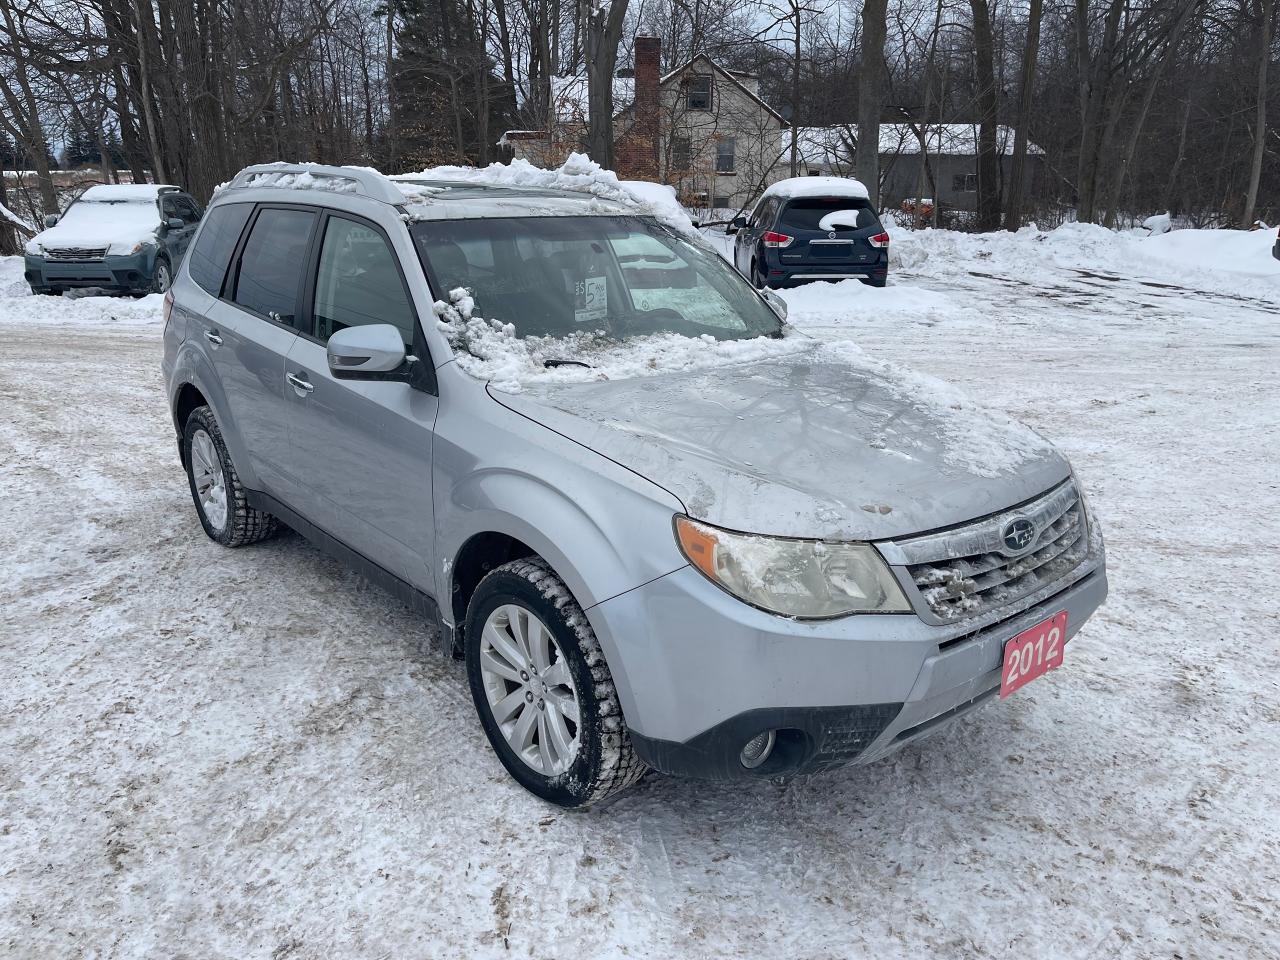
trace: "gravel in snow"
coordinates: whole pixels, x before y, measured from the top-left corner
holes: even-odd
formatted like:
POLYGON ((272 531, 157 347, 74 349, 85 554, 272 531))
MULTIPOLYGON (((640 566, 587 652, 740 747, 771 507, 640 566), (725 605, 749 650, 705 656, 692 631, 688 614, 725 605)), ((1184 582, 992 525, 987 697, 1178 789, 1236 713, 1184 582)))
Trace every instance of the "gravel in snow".
POLYGON ((1280 882, 1280 676, 1278 431, 1280 270, 1205 274, 1152 254, 1148 241, 1078 230, 1011 237, 894 236, 899 267, 886 291, 847 284, 788 292, 795 326, 819 338, 853 338, 872 355, 944 378, 1049 436, 1071 455, 1107 536, 1113 595, 1068 651, 1065 668, 888 761, 780 785, 719 785, 650 777, 632 794, 594 813, 570 814, 543 805, 510 783, 483 738, 459 667, 423 650, 431 638, 408 611, 290 534, 256 548, 227 552, 202 537, 179 467, 160 385, 157 302, 19 296, 20 264, 0 262, 0 674, 0 954, 18 957, 851 957, 1276 957, 1280 882))

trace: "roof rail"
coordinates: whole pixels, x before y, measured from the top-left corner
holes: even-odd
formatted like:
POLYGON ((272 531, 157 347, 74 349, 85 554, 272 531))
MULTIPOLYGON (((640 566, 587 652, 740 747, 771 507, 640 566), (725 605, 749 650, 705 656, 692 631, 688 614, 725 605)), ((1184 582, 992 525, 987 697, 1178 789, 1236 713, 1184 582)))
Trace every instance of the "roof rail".
POLYGON ((232 188, 258 186, 265 187, 276 186, 281 178, 307 175, 317 180, 326 180, 331 182, 317 185, 317 189, 329 189, 339 192, 351 192, 394 205, 404 203, 404 194, 384 175, 370 168, 303 163, 276 162, 249 166, 238 172, 227 187, 232 188))

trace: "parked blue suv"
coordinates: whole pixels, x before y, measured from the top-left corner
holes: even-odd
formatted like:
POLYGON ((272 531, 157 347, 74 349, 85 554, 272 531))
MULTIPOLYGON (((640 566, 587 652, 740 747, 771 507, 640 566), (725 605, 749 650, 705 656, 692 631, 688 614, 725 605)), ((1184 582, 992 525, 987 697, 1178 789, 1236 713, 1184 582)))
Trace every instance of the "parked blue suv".
POLYGON ((856 279, 881 288, 887 283, 889 238, 863 185, 855 180, 835 177, 800 177, 779 181, 766 190, 749 218, 741 216, 732 221, 727 231, 735 236, 734 265, 759 288, 781 288, 818 280, 833 281, 856 279))
POLYGON ((139 294, 165 293, 201 218, 201 210, 195 199, 176 186, 144 184, 91 186, 68 206, 61 216, 48 215, 45 229, 26 244, 23 272, 34 294, 60 294, 71 288, 99 288, 115 292, 139 294))

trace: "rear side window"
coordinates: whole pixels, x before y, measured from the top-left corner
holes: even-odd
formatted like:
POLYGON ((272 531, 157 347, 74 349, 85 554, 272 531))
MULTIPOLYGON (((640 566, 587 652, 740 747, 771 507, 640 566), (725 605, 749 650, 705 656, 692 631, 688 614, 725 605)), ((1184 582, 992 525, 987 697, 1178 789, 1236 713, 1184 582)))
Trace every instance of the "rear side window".
POLYGON ((407 346, 413 345, 415 315, 399 272, 394 254, 380 233, 365 225, 338 217, 330 217, 327 223, 319 260, 313 311, 314 336, 323 343, 334 333, 346 327, 388 322, 398 328, 407 346))
POLYGON ((188 256, 188 270, 193 280, 202 288, 215 297, 220 295, 223 280, 231 257, 247 220, 253 208, 251 203, 238 204, 228 204, 214 208, 210 213, 198 239, 188 256))
POLYGON ((239 305, 279 322, 291 324, 295 321, 304 262, 315 215, 308 211, 266 208, 260 212, 244 245, 233 299, 239 305))
POLYGON ((877 216, 867 200, 852 198, 823 197, 819 198, 798 198, 790 201, 782 211, 779 220, 779 226, 802 230, 848 231, 854 229, 861 229, 878 225, 877 216))

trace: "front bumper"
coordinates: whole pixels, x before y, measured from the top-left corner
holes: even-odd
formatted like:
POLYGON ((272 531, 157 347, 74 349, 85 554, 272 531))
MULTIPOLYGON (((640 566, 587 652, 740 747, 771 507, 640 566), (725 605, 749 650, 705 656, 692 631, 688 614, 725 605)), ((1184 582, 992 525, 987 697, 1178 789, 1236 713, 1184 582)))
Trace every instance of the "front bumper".
POLYGON ((1068 613, 1068 641, 1106 598, 1107 580, 1100 542, 1070 578, 1026 599, 1019 612, 1002 620, 931 626, 915 615, 859 615, 821 622, 794 621, 764 613, 734 599, 689 566, 587 610, 609 662, 635 749, 648 764, 665 773, 711 779, 787 776, 879 759, 985 703, 998 692, 1005 641, 1063 609, 1068 613), (779 731, 774 754, 760 768, 746 770, 737 759, 747 739, 767 730, 779 731))
POLYGON ((151 289, 155 256, 155 250, 143 250, 136 254, 118 256, 109 255, 101 260, 89 261, 58 261, 28 254, 24 256, 24 271, 27 282, 34 289, 63 289, 91 287, 124 291, 143 291, 151 289))

